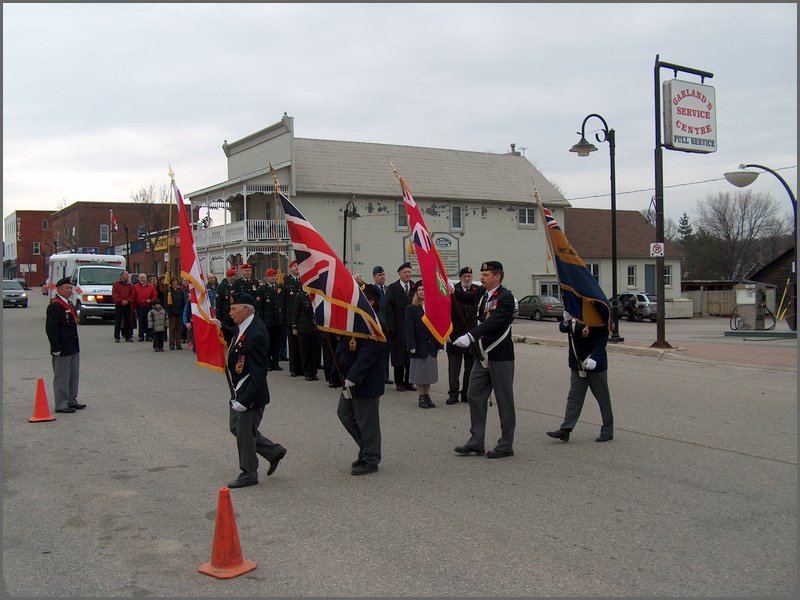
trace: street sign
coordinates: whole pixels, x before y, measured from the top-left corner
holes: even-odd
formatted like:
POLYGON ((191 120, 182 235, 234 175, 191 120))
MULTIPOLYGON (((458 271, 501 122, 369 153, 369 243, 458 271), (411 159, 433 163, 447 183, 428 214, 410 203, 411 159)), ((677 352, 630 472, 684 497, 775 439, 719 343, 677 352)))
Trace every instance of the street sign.
POLYGON ((659 242, 650 243, 650 257, 665 257, 664 244, 659 242))

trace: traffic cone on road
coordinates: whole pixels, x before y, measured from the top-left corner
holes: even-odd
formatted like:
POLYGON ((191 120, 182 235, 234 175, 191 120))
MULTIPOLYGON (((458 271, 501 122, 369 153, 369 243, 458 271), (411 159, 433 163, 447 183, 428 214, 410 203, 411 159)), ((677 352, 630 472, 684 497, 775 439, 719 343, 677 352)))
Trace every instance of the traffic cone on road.
POLYGON ((37 382, 37 386, 34 409, 33 416, 29 418, 29 422, 53 421, 57 418, 51 415, 45 389, 45 385, 43 379, 39 378, 37 382))
POLYGON ((197 568, 199 572, 221 579, 228 579, 233 578, 255 569, 257 563, 247 560, 243 560, 239 537, 230 495, 229 488, 224 487, 219 490, 215 529, 212 547, 211 561, 203 564, 197 568))

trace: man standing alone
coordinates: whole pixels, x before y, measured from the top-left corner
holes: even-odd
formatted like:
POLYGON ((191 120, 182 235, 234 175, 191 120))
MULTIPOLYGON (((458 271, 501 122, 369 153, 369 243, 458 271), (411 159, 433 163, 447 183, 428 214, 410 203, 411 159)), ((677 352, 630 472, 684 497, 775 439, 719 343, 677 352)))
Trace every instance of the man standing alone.
POLYGON ((56 295, 46 310, 46 333, 49 341, 54 375, 53 384, 55 399, 55 413, 73 413, 87 406, 77 401, 79 382, 79 356, 78 317, 71 300, 74 285, 68 276, 56 282, 56 295))

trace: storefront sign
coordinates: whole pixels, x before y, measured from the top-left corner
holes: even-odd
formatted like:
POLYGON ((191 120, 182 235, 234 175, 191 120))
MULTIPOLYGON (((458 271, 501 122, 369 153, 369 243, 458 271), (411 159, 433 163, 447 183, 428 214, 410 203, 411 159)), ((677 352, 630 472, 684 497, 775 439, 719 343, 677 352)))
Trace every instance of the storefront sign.
POLYGON ((715 91, 713 87, 676 79, 663 82, 663 95, 662 93, 664 128, 664 146, 670 149, 698 153, 715 153, 717 148, 715 91))
MULTIPOLYGON (((456 279, 460 269, 459 262, 459 245, 457 237, 446 233, 432 233, 431 237, 441 259, 447 275, 451 279, 456 279)), ((403 238, 404 250, 404 260, 412 264, 412 275, 418 277, 420 273, 418 262, 414 253, 409 253, 409 244, 412 244, 410 235, 403 238)))

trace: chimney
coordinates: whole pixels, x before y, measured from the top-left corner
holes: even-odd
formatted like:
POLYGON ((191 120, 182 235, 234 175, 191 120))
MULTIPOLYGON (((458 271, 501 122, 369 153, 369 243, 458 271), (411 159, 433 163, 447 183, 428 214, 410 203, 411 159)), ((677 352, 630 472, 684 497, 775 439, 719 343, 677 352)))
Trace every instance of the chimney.
POLYGON ((513 156, 521 156, 521 153, 516 151, 515 148, 515 143, 510 143, 511 151, 509 154, 513 156))

